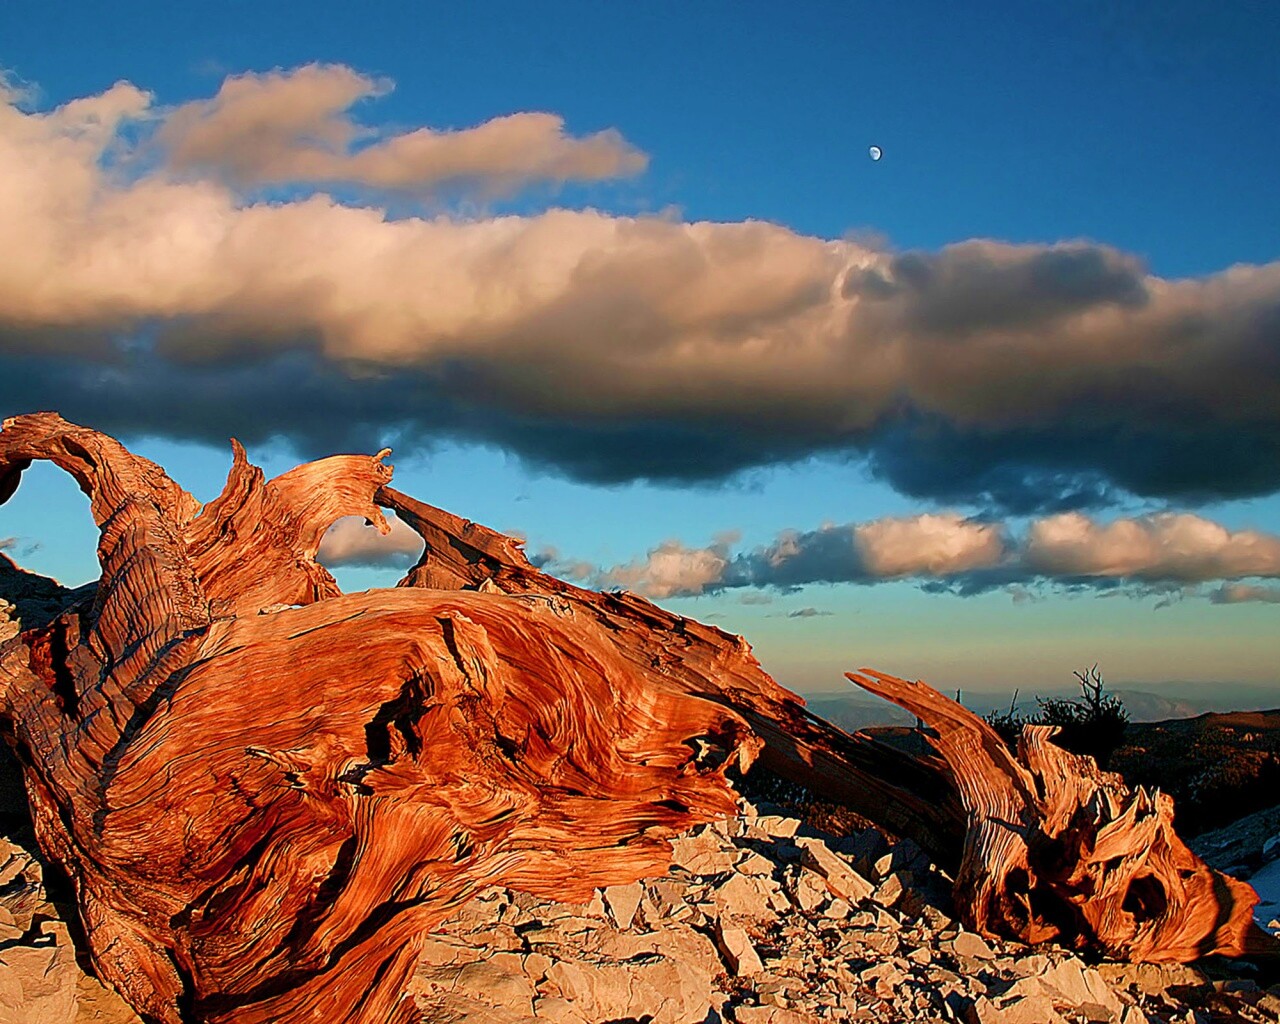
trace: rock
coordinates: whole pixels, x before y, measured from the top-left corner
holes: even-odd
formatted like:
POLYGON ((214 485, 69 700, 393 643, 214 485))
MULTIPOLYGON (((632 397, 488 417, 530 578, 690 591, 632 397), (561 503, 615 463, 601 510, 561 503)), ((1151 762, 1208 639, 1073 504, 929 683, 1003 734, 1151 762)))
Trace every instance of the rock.
POLYGON ((795 836, 800 826, 800 822, 794 819, 775 815, 766 815, 757 818, 753 823, 753 829, 748 831, 748 835, 756 834, 761 837, 789 838, 795 836))
POLYGON ((0 644, 17 635, 21 629, 21 623, 16 606, 0 597, 0 644))
POLYGON ((837 851, 848 858, 869 876, 876 861, 889 850, 888 843, 880 832, 874 829, 867 829, 860 832, 841 839, 835 844, 837 851))
POLYGON ((680 837, 673 841, 672 863, 696 875, 716 875, 733 869, 737 851, 732 847, 727 848, 715 831, 704 829, 699 834, 680 837))
POLYGON ((961 932, 951 942, 947 944, 955 955, 973 959, 990 960, 996 955, 988 943, 980 936, 971 932, 961 932))
POLYGON ((1050 967, 1041 974, 1018 979, 1005 995, 1025 997, 1044 995, 1059 1003, 1076 1007, 1092 1004, 1104 1008, 1112 1019, 1118 1019, 1124 1006, 1097 970, 1087 967, 1074 957, 1050 967))
POLYGON ((905 886, 900 876, 896 874, 889 874, 873 892, 873 897, 878 904, 885 907, 894 907, 901 899, 905 891, 905 886))
POLYGON ((777 916, 770 902, 777 897, 785 901, 781 888, 771 877, 745 875, 735 873, 714 891, 714 901, 724 916, 758 922, 773 920, 777 916))
POLYGON ((812 1024, 813 1018, 784 1007, 774 1006, 740 1006, 735 1009, 735 1021, 739 1024, 812 1024))
POLYGON ((1103 963, 1096 968, 1102 977, 1112 988, 1127 988, 1149 996, 1156 996, 1173 987, 1198 988, 1207 987, 1209 983, 1207 976, 1200 970, 1192 965, 1139 963, 1103 963))
POLYGON ((558 1024, 591 1024, 589 1019, 579 1014, 571 1001, 560 997, 545 997, 539 999, 536 1005, 536 1016, 534 1020, 540 1021, 544 1020, 554 1022, 558 1024))
POLYGON ((747 976, 759 973, 764 969, 757 952, 745 930, 741 928, 720 926, 716 933, 717 945, 724 957, 729 970, 736 976, 747 976))
POLYGON ((796 905, 802 910, 809 913, 813 912, 826 901, 827 890, 821 881, 817 881, 807 872, 801 874, 796 880, 794 887, 794 894, 796 905))
POLYGON ((882 962, 860 973, 859 979, 862 983, 871 985, 883 998, 890 998, 897 987, 902 984, 905 978, 903 971, 890 962, 882 962))
POLYGON ((604 890, 604 899, 615 924, 622 929, 630 927, 644 892, 643 884, 637 882, 628 885, 610 886, 604 890))
POLYGON ((871 883, 856 872, 846 861, 828 848, 825 842, 817 838, 801 837, 795 841, 802 851, 802 862, 823 877, 829 890, 835 895, 851 903, 856 903, 870 896, 874 889, 871 883))
POLYGON ((922 874, 929 866, 929 859, 927 855, 915 841, 909 838, 902 838, 891 849, 891 870, 897 872, 906 870, 922 874))
POLYGON ((1064 1018, 1058 1013, 1050 999, 1044 995, 1032 995, 999 1000, 980 995, 972 1005, 966 1017, 969 1024, 1065 1024, 1064 1018))
POLYGON ((1052 966, 1052 962, 1048 956, 1040 953, 1032 953, 1020 957, 1011 962, 1006 964, 1007 970, 1019 977, 1034 977, 1042 975, 1052 966))
POLYGON ((77 999, 76 1014, 71 1024, 141 1024, 139 1017, 121 998, 118 994, 102 985, 99 980, 81 972, 77 980, 77 999))
POLYGON ((774 869, 774 863, 754 851, 748 851, 743 854, 741 859, 736 866, 736 871, 747 875, 772 876, 774 869))
POLYGON ((38 946, 24 945, 9 946, 0 953, 0 1024, 65 1024, 75 1018, 79 972, 76 967, 73 950, 67 944, 38 946))

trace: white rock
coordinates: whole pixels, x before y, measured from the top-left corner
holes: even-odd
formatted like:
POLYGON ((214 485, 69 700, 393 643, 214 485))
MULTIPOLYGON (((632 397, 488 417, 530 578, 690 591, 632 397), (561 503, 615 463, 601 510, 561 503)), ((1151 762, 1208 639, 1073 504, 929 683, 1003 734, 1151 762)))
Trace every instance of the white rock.
POLYGON ((808 873, 804 873, 797 880, 795 884, 795 897, 796 905, 806 912, 814 912, 825 900, 828 892, 822 881, 815 881, 814 877, 808 873))
POLYGON ((1064 1024, 1064 1018, 1056 1011, 1051 1000, 1042 994, 1027 996, 1019 996, 997 1000, 985 996, 978 996, 967 1017, 972 1024, 1064 1024))
POLYGON ((79 974, 75 964, 74 953, 70 945, 49 945, 45 946, 11 946, 0 952, 0 1024, 66 1024, 74 1019, 77 1000, 77 981, 79 974))
POLYGON ((974 933, 965 931, 958 934, 948 945, 953 953, 959 956, 975 959, 990 960, 996 955, 984 938, 974 933))
POLYGON ((720 837, 715 831, 708 829, 695 836, 682 836, 672 841, 672 863, 696 875, 712 875, 732 870, 738 851, 733 847, 726 848, 720 837))
POLYGON ((735 873, 715 890, 713 898, 722 915, 758 922, 772 921, 776 916, 770 902, 776 897, 784 899, 781 888, 772 877, 743 875, 735 873))
POLYGON ((734 1008, 735 1020, 740 1024, 811 1024, 815 1018, 784 1007, 769 1005, 764 1006, 738 1006, 734 1008))
POLYGON ((874 889, 871 883, 856 872, 842 857, 830 850, 822 840, 809 837, 800 837, 795 841, 802 851, 802 863, 824 877, 828 889, 835 895, 851 903, 855 903, 870 896, 874 889))
POLYGON ((1046 995, 1066 1005, 1079 1006, 1088 1003, 1097 1004, 1118 1018, 1124 1006, 1098 970, 1086 966, 1073 957, 1051 967, 1041 974, 1020 979, 1006 992, 1008 996, 1029 996, 1046 995))
POLYGON ((1171 986, 1185 986, 1196 987, 1208 984, 1208 977, 1194 966, 1178 964, 1131 963, 1102 963, 1098 968, 1100 975, 1113 987, 1134 989, 1146 995, 1159 996, 1171 986))
POLYGON ((765 815, 757 818, 753 824, 756 830, 770 837, 789 838, 795 836, 801 824, 798 820, 777 815, 765 815))
POLYGON ((645 889, 641 883, 637 882, 626 885, 607 887, 602 894, 617 927, 625 929, 630 927, 645 889))
POLYGON ((774 864, 766 858, 753 851, 745 851, 736 865, 737 872, 749 875, 772 876, 774 869, 774 864))
POLYGON ((873 892, 871 897, 879 904, 885 907, 893 907, 899 903, 905 893, 905 887, 901 878, 896 874, 889 874, 873 892))
POLYGON ((717 945, 724 957, 728 967, 735 976, 748 976, 760 973, 764 969, 759 957, 746 931, 741 928, 721 925, 716 930, 717 945))

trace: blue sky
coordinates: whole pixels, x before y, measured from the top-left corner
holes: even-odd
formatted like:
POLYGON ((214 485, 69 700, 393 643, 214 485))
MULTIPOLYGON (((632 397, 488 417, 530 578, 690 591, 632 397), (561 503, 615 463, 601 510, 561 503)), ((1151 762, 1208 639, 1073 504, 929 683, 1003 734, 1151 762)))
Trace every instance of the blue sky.
MULTIPOLYGON (((0 271, 0 413, 50 407, 117 433, 205 501, 218 491, 230 456, 212 440, 236 432, 270 474, 335 447, 377 449, 382 401, 400 489, 502 530, 517 531, 560 572, 589 563, 597 585, 626 581, 678 610, 745 634, 778 680, 806 693, 843 689, 842 671, 863 665, 970 689, 1060 685, 1096 659, 1110 680, 1280 683, 1276 545, 1280 543, 1280 284, 1276 40, 1280 16, 1264 4, 1170 4, 1140 15, 1093 3, 991 9, 963 18, 943 4, 679 5, 495 5, 463 14, 439 4, 193 5, 9 3, 0 12, 0 59, 24 116, 53 110, 126 81, 151 97, 112 94, 129 111, 95 159, 104 191, 136 201, 148 180, 189 189, 106 236, 105 214, 70 224, 67 201, 39 206, 64 234, 93 231, 92 260, 41 306, 15 264, 0 271), (306 133, 285 137, 289 174, 265 163, 266 146, 229 112, 202 106, 232 79, 252 83, 262 105, 305 66, 320 66, 315 86, 367 91, 316 124, 363 126, 348 153, 424 127, 448 133, 527 111, 563 117, 554 165, 484 165, 449 180, 421 180, 424 165, 323 176, 297 171, 306 133), (223 246, 205 278, 228 276, 218 302, 150 267, 157 238, 181 261, 196 210, 225 201, 219 225, 258 205, 292 217, 251 238, 290 262, 318 192, 346 211, 381 211, 379 224, 326 214, 312 229, 331 262, 311 269, 320 292, 252 290, 272 270, 247 272, 223 246), (485 244, 498 217, 535 225, 548 209, 600 212, 485 253, 485 290, 455 323, 430 320, 453 289, 436 283, 485 244), (401 262, 370 269, 391 225, 445 221, 401 262), (605 271, 575 292, 576 270, 550 305, 520 306, 563 261, 605 271), (673 541, 680 586, 655 582, 653 551, 673 541), (907 372, 870 379, 884 351, 901 349, 907 372), (779 554, 787 530, 809 559, 803 573, 779 554), (616 218, 648 225, 641 240, 615 237, 616 218), (313 406, 323 397, 351 429, 324 422, 313 406), (792 353, 751 377, 759 351, 792 353), (916 532, 853 531, 892 518, 916 532), (849 305, 814 298, 831 280, 849 305), (778 228, 760 236, 732 228, 750 220, 778 228), (690 285, 674 267, 696 250, 690 285), (191 383, 191 402, 161 400, 191 383), (829 553, 855 536, 856 557, 829 553), (808 352, 851 351, 828 364, 808 352), (829 317, 869 316, 836 330, 829 317)), ((18 562, 76 583, 94 575, 92 530, 83 496, 49 467, 35 467, 0 519, 18 562)), ((399 568, 339 568, 348 588, 393 583, 399 568)), ((24 145, 54 146, 86 130, 56 125, 24 145)), ((2 189, 33 188, 16 164, 2 189)))

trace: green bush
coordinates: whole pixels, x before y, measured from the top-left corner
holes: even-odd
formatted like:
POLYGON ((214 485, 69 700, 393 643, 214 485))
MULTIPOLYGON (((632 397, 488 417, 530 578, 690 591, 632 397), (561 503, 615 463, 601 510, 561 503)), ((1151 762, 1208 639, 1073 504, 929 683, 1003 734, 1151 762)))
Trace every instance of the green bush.
POLYGON ((1107 768, 1113 753, 1122 743, 1128 722, 1128 714, 1119 698, 1104 691, 1105 685, 1096 664, 1091 669, 1074 673, 1081 686, 1081 696, 1077 698, 1036 698, 1040 710, 1029 718, 1016 711, 1016 691, 1008 712, 992 712, 985 719, 1010 746, 1015 748, 1023 726, 1028 724, 1057 726, 1061 729, 1053 741, 1072 752, 1093 757, 1100 768, 1107 768))

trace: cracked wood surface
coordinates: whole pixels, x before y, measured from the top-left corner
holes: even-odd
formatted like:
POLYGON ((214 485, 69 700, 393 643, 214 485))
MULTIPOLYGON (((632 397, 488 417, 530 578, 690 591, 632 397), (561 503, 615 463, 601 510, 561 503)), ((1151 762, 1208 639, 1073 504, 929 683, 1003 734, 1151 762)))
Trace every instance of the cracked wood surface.
MULTIPOLYGON (((763 671, 742 638, 670 613, 634 595, 587 592, 538 571, 514 540, 394 491, 384 456, 335 455, 266 481, 238 444, 223 494, 203 507, 156 466, 104 435, 44 413, 8 419, 0 436, 0 503, 34 459, 50 459, 78 479, 100 529, 101 582, 57 618, 0 646, 0 712, 22 764, 39 842, 74 883, 94 964, 137 1010, 164 1024, 328 1021, 369 1024, 415 1019, 403 985, 429 929, 484 885, 501 884, 549 898, 585 901, 593 888, 665 871, 671 835, 735 810, 726 771, 755 759, 963 866, 961 880, 972 878, 974 807, 1005 800, 1012 815, 1034 802, 1017 771, 975 796, 945 744, 938 757, 910 755, 818 720, 763 671), (340 516, 360 515, 385 532, 388 507, 424 538, 424 554, 397 588, 344 595, 314 556, 327 527, 340 516)), ((1005 891, 973 885, 970 919, 999 927, 1005 891)), ((1177 953, 1206 952, 1206 938, 1182 935, 1177 953)), ((1212 933, 1231 951, 1232 924, 1212 933)), ((1065 779, 1079 766, 1058 761, 1065 779)))

